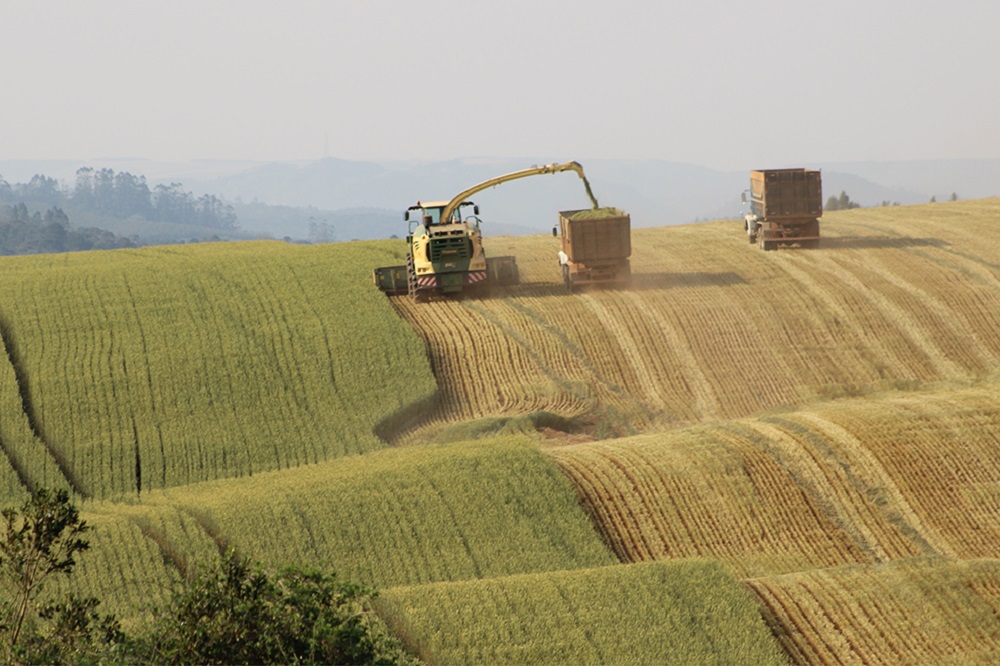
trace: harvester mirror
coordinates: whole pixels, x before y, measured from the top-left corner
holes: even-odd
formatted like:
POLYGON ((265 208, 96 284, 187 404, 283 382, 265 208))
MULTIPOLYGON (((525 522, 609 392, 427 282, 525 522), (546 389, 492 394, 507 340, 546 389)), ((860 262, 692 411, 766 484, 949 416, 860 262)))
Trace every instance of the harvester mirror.
POLYGON ((478 205, 474 205, 473 209, 474 215, 478 216, 479 214, 479 210, 478 205))
POLYGON ((404 221, 406 221, 408 222, 410 218, 409 210, 406 210, 404 213, 404 221))
POLYGON ((747 201, 746 197, 746 193, 745 191, 741 193, 741 201, 744 205, 747 201))
POLYGON ((553 237, 557 237, 557 228, 554 226, 552 229, 552 235, 553 237))

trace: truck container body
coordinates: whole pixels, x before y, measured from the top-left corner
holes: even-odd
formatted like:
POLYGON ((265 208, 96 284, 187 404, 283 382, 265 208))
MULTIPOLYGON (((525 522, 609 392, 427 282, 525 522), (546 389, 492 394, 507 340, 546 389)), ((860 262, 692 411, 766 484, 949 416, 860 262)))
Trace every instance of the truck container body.
POLYGON ((601 217, 573 218, 579 214, 590 212, 583 210, 574 210, 559 212, 560 225, 562 230, 563 250, 572 262, 582 262, 628 258, 631 254, 630 231, 630 217, 623 213, 601 217))
POLYGON ((822 214, 822 188, 820 170, 792 169, 754 170, 750 175, 750 212, 745 217, 745 230, 751 243, 758 242, 763 250, 774 250, 780 244, 798 243, 806 247, 815 247, 820 240, 819 219, 822 214))
POLYGON ((581 285, 607 283, 628 284, 631 276, 629 258, 631 254, 630 215, 616 209, 610 209, 606 215, 586 210, 561 211, 559 215, 562 249, 559 254, 564 282, 569 290, 581 285))

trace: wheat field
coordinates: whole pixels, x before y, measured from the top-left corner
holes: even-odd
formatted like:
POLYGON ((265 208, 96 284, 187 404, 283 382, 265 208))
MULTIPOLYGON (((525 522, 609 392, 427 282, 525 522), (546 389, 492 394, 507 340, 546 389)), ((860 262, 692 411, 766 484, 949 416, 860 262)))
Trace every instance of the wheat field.
POLYGON ((70 487, 96 532, 70 589, 99 596, 133 627, 181 582, 231 546, 269 566, 309 564, 381 587, 380 613, 428 663, 510 662, 725 661, 736 647, 715 641, 717 626, 756 645, 748 663, 773 663, 774 654, 795 663, 979 663, 995 657, 1000 629, 1000 239, 1000 198, 919 206, 851 210, 824 215, 822 247, 762 252, 747 244, 738 220, 633 230, 632 288, 563 290, 552 237, 486 238, 489 255, 517 255, 522 284, 493 291, 493 297, 414 304, 404 297, 387 298, 369 281, 372 267, 400 263, 400 240, 303 247, 270 242, 226 243, 0 259, 0 338, 0 501, 8 507, 39 485, 70 487), (705 613, 671 616, 669 601, 705 613), (690 652, 667 639, 680 631, 690 652), (742 610, 723 618, 718 603, 742 610))

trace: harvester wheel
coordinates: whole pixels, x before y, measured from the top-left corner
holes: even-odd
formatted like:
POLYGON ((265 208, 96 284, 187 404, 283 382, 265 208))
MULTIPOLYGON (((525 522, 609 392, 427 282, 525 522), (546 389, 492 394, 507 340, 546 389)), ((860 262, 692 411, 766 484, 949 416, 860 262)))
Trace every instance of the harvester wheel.
POLYGON ((415 303, 423 302, 427 299, 425 295, 417 289, 417 284, 415 272, 412 261, 412 258, 408 253, 407 258, 407 273, 408 293, 415 303))
POLYGON ((764 251, 773 251, 777 250, 778 245, 778 241, 762 241, 761 246, 764 251))

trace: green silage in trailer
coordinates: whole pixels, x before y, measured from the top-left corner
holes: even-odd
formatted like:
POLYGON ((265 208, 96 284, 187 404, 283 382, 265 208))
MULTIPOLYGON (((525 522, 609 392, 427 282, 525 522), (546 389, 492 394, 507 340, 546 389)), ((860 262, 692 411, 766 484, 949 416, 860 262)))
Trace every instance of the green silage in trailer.
POLYGON ((384 260, 385 249, 376 243, 298 246, 274 242, 245 242, 4 258, 0 262, 0 313, 17 347, 37 423, 46 445, 66 466, 83 496, 112 498, 147 490, 220 478, 243 477, 378 449, 384 445, 373 432, 377 425, 405 407, 430 396, 437 390, 422 343, 370 281, 370 267, 384 260))
POLYGON ((497 579, 432 584, 383 590, 376 605, 395 633, 428 664, 621 664, 774 665, 788 663, 764 622, 752 594, 727 573, 719 563, 709 560, 680 560, 511 576, 497 579))

